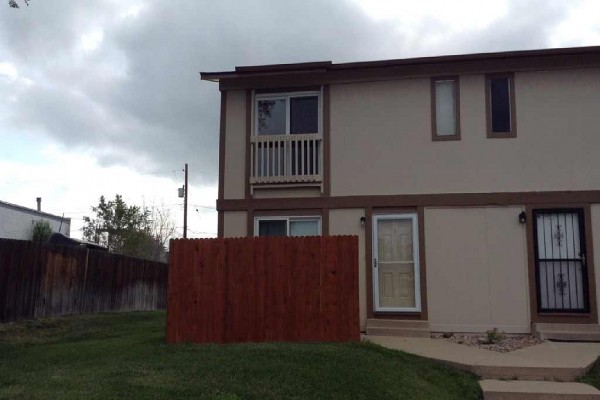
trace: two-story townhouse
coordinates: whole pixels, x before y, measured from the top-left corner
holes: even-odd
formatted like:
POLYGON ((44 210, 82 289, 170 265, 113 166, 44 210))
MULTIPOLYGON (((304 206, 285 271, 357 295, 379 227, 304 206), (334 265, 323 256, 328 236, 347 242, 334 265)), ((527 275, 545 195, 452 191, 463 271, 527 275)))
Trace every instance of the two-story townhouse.
POLYGON ((201 79, 218 82, 221 95, 218 219, 219 237, 239 237, 255 235, 359 235, 361 328, 368 331, 410 333, 412 328, 443 332, 480 332, 496 327, 510 333, 530 333, 533 323, 574 324, 598 324, 598 302, 596 291, 600 277, 593 268, 600 263, 600 46, 335 64, 326 62, 240 67, 234 71, 202 73, 201 79))

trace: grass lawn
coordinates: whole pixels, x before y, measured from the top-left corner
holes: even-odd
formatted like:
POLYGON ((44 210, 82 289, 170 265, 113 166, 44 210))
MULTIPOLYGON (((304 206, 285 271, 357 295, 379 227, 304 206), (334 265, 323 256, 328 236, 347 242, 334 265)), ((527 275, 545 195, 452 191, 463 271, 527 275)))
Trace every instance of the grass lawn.
POLYGON ((164 344, 165 312, 130 313, 61 318, 0 325, 0 399, 218 399, 222 400, 253 399, 479 399, 480 391, 475 377, 430 362, 424 359, 366 343, 326 344, 292 344, 286 343, 223 345, 168 345, 164 344))
POLYGON ((585 383, 595 387, 600 390, 600 359, 598 359, 595 364, 586 375, 585 375, 577 380, 580 382, 585 383))

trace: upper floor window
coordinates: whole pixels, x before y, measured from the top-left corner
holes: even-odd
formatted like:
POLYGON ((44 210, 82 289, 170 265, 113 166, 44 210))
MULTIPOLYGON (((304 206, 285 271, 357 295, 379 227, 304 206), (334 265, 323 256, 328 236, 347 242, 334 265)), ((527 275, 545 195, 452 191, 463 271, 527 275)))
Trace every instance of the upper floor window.
POLYGON ((432 138, 434 141, 439 140, 460 140, 460 134, 459 99, 459 81, 458 77, 442 77, 438 78, 432 78, 431 83, 432 105, 432 138))
POLYGON ((497 138, 516 137, 516 123, 515 106, 514 83, 514 75, 511 73, 495 74, 486 76, 486 100, 487 122, 487 133, 489 138, 497 138))
POLYGON ((256 95, 256 124, 255 131, 257 135, 311 134, 315 134, 320 132, 319 125, 319 102, 320 96, 319 92, 298 92, 294 93, 272 94, 260 94, 256 95))

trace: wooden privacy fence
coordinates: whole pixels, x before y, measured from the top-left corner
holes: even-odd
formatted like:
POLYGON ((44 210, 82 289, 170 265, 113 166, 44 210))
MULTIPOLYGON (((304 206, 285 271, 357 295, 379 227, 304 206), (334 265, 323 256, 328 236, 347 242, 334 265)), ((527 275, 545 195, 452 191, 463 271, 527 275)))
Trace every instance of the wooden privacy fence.
POLYGON ((167 342, 211 342, 216 343, 282 341, 356 341, 360 339, 358 295, 358 238, 354 236, 331 236, 327 237, 276 237, 182 240, 172 240, 170 246, 170 265, 167 312, 167 342))
POLYGON ((112 311, 134 311, 164 309, 166 305, 166 292, 168 264, 138 259, 82 248, 51 245, 43 245, 27 241, 0 239, 0 322, 64 315, 112 311))

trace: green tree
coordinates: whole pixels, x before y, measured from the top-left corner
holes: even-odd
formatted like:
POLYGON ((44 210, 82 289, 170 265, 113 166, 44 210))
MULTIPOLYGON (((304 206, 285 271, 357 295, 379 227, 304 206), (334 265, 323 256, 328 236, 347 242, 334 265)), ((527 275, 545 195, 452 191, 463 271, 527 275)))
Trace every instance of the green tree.
POLYGON ((154 251, 152 258, 164 262, 168 261, 166 250, 168 247, 168 241, 173 237, 175 230, 175 223, 169 209, 164 206, 164 204, 160 207, 152 206, 150 213, 151 231, 155 243, 153 251, 154 251))
POLYGON ((45 242, 51 237, 52 231, 49 222, 45 220, 36 220, 33 226, 32 235, 32 240, 36 242, 45 242))
POLYGON ((104 196, 101 196, 98 206, 92 207, 92 211, 97 215, 93 218, 84 216, 83 238, 107 247, 112 252, 134 257, 154 259, 156 241, 152 234, 152 222, 150 218, 151 212, 147 208, 131 205, 127 205, 121 196, 117 194, 114 200, 107 201, 104 196))

